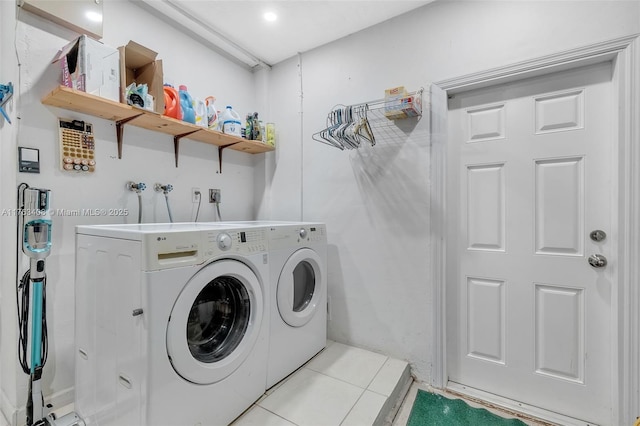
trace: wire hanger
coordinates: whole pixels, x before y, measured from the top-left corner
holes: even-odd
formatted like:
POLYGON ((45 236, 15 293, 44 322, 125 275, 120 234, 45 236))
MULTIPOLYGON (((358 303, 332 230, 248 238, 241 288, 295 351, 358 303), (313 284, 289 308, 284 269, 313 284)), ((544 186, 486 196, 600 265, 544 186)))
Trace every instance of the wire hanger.
POLYGON ((342 150, 349 149, 356 149, 360 147, 363 139, 369 142, 372 146, 375 145, 375 139, 367 117, 368 105, 363 103, 362 105, 350 106, 339 105, 333 108, 328 114, 326 128, 313 134, 312 138, 317 141, 333 146, 342 150))

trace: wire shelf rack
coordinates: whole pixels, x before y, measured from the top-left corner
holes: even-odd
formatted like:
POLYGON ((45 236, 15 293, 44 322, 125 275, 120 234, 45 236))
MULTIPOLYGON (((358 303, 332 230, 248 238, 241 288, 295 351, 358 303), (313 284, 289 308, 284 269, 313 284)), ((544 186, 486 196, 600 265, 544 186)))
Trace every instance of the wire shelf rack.
POLYGON ((325 129, 311 135, 314 140, 342 150, 356 149, 365 144, 373 146, 380 142, 387 144, 399 144, 405 142, 416 122, 422 115, 422 97, 424 89, 422 88, 416 91, 407 93, 395 100, 381 99, 364 103, 346 106, 338 105, 329 112, 325 129))

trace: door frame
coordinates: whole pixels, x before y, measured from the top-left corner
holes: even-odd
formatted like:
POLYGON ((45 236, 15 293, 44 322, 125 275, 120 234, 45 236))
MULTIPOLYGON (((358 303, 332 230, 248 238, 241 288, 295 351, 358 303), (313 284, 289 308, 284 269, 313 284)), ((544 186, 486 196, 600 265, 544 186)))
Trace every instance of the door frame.
MULTIPOLYGON (((618 174, 617 179, 618 205, 614 207, 613 216, 618 222, 618 245, 616 249, 618 286, 612 289, 612 419, 612 424, 632 424, 640 413, 640 312, 640 267, 637 261, 640 255, 640 34, 629 36, 586 46, 518 63, 432 83, 430 88, 431 102, 430 156, 431 180, 431 227, 433 300, 432 323, 433 342, 431 357, 433 366, 430 381, 431 386, 441 389, 447 388, 446 317, 446 295, 447 199, 446 194, 448 97, 457 93, 511 82, 611 60, 614 72, 613 78, 614 96, 618 107, 615 119, 618 142, 618 174)), ((519 411, 528 411, 525 407, 515 404, 519 411)), ((508 405, 508 399, 494 403, 508 405)))

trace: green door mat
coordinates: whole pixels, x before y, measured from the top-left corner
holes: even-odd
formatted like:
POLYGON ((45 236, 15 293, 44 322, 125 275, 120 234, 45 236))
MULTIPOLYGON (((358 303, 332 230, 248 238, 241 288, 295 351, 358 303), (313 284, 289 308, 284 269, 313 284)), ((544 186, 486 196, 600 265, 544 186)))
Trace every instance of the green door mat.
POLYGON ((492 413, 483 408, 473 408, 461 399, 449 399, 443 396, 420 390, 419 389, 406 426, 509 426, 526 426, 525 423, 517 419, 506 419, 492 413))

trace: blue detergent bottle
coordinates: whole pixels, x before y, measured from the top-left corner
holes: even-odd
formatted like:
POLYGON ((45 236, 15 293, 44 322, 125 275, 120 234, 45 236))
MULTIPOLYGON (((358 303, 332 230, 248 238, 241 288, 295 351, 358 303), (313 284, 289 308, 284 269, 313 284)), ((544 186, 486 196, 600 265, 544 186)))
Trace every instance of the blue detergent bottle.
POLYGON ((190 123, 195 124, 196 118, 194 106, 192 97, 189 94, 185 85, 179 85, 179 92, 180 102, 182 113, 182 120, 190 123))

